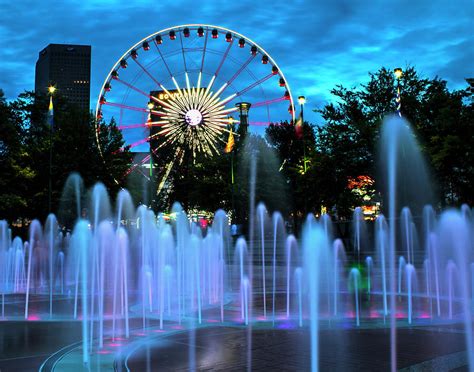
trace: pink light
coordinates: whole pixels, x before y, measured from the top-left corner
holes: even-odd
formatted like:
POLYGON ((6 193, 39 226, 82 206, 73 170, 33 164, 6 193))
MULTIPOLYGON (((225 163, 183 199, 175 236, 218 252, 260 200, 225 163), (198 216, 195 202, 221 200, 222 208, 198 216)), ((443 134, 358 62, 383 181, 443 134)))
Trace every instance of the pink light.
POLYGON ((101 350, 97 351, 97 354, 105 355, 107 354, 111 354, 111 351, 107 350, 101 350))
POLYGON ((175 325, 170 327, 171 329, 180 330, 184 329, 184 327, 180 325, 175 325))
POLYGON ((27 319, 29 321, 36 321, 40 320, 40 317, 37 315, 29 315, 27 319))
POLYGON ((167 330, 158 329, 157 330, 153 330, 153 332, 158 333, 165 333, 166 331, 167 330))
POLYGON ((261 321, 265 321, 268 319, 264 316, 259 316, 258 315, 257 320, 261 321))
POLYGON ((113 347, 119 347, 123 345, 120 343, 109 343, 108 346, 113 347))
POLYGON ((374 319, 380 318, 380 314, 376 311, 375 310, 371 310, 369 316, 369 318, 374 319))
POLYGON ((405 313, 401 312, 397 312, 395 316, 396 319, 402 319, 407 318, 407 315, 405 313))
POLYGON ((221 321, 214 319, 213 319, 208 319, 207 322, 210 323, 217 323, 221 321))
POLYGON ((418 318, 425 319, 430 319, 431 317, 430 313, 426 312, 422 312, 418 317, 418 318))

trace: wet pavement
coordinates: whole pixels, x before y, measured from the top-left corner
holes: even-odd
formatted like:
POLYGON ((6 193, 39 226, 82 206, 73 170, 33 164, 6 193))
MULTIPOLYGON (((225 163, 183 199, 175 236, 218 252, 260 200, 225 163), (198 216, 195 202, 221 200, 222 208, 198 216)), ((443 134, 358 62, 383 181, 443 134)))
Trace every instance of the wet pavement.
MULTIPOLYGON (((320 332, 320 371, 381 371, 390 369, 390 360, 389 329, 368 329, 362 330, 351 329, 347 330, 325 330, 320 332)), ((307 330, 280 330, 255 328, 252 333, 251 348, 251 366, 253 371, 310 371, 310 360, 309 337, 307 330)), ((244 328, 216 327, 195 330, 195 362, 196 370, 209 371, 245 371, 248 365, 248 334, 244 328)), ((461 352, 465 350, 464 334, 457 327, 443 327, 424 328, 408 328, 398 330, 398 368, 406 368, 445 355, 461 352)), ((122 366, 127 367, 132 371, 186 371, 193 363, 190 352, 193 338, 192 334, 188 332, 167 338, 165 342, 154 345, 144 345, 122 360, 122 366)), ((461 361, 460 368, 465 363, 461 361)))
POLYGON ((54 321, 50 322, 38 321, 21 322, 13 321, 0 321, 0 348, 1 352, 0 363, 0 372, 15 371, 37 371, 44 360, 52 354, 66 345, 77 342, 81 340, 81 323, 68 321, 54 321))
MULTIPOLYGON (((132 371, 184 371, 195 365, 196 370, 229 371, 245 371, 250 364, 253 371, 306 371, 310 369, 309 333, 307 328, 297 328, 294 321, 284 320, 279 316, 274 329, 270 321, 253 324, 251 335, 243 326, 234 326, 234 322, 238 322, 240 310, 228 305, 226 312, 227 325, 219 325, 219 310, 209 310, 203 314, 205 325, 191 332, 175 325, 171 322, 165 322, 165 331, 157 330, 158 320, 148 320, 150 331, 139 335, 133 340, 123 341, 122 356, 116 355, 116 345, 110 344, 112 351, 103 351, 104 361, 110 369, 115 365, 123 370, 127 367, 132 371)), ((49 314, 49 301, 43 296, 33 296, 30 309, 30 321, 21 321, 25 313, 21 296, 11 297, 6 307, 7 320, 0 320, 0 371, 37 371, 45 360, 60 349, 67 348, 51 359, 50 367, 67 352, 70 370, 80 371, 82 366, 80 350, 81 332, 81 322, 70 320, 47 321, 49 314)), ((341 322, 336 326, 330 322, 322 322, 320 334, 320 371, 381 371, 390 369, 390 340, 389 329, 384 328, 381 320, 365 320, 360 328, 354 328, 354 319, 341 322)), ((435 325, 426 320, 424 326, 408 327, 406 323, 397 330, 398 344, 397 356, 399 369, 425 363, 420 370, 467 370, 462 354, 465 350, 465 337, 462 325, 456 324, 435 325), (425 362, 444 358, 449 356, 449 367, 437 368, 425 362)), ((59 319, 72 316, 71 311, 72 299, 67 296, 55 300, 54 309, 59 319)), ((136 317, 130 320, 130 330, 141 330, 141 319, 136 317)), ((65 371, 59 364, 56 370, 65 371)), ((254 303, 259 307, 258 298, 254 303)))
MULTIPOLYGON (((153 341, 142 342, 138 347, 132 347, 116 360, 119 366, 127 367, 132 371, 188 371, 192 362, 190 351, 195 350, 195 365, 197 370, 230 371, 243 371, 247 369, 250 349, 252 371, 306 371, 310 369, 309 332, 305 329, 274 329, 257 326, 253 327, 250 348, 247 329, 239 327, 209 325, 196 330, 192 333, 188 331, 155 337, 153 341), (194 337, 195 349, 191 347, 194 337)), ((0 322, 1 371, 37 371, 41 364, 53 353, 66 346, 81 341, 81 322, 39 322, 0 322)), ((320 371, 380 371, 389 369, 390 351, 388 329, 377 328, 373 329, 325 329, 320 332, 320 371)), ((398 330, 398 368, 404 368, 447 355, 461 352, 465 350, 464 334, 460 326, 452 325, 448 326, 402 328, 398 330)), ((456 370, 460 371, 465 370, 460 364, 456 370)))

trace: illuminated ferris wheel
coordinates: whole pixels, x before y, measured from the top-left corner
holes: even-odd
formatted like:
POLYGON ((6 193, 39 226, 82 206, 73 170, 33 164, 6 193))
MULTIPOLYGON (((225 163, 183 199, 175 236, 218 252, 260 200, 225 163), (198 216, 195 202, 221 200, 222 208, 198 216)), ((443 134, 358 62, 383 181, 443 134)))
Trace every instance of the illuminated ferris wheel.
POLYGON ((175 164, 182 161, 185 154, 194 157, 198 154, 213 156, 222 154, 222 145, 236 126, 243 124, 239 122, 243 103, 252 110, 245 124, 254 127, 256 132, 270 124, 294 118, 293 101, 290 88, 283 73, 273 58, 255 42, 232 30, 211 25, 189 24, 165 29, 145 37, 124 53, 114 65, 102 86, 96 108, 96 117, 107 123, 114 119, 127 144, 133 151, 150 153, 139 161, 144 164, 154 156, 159 157, 162 149, 172 149, 173 153, 168 170, 175 164))

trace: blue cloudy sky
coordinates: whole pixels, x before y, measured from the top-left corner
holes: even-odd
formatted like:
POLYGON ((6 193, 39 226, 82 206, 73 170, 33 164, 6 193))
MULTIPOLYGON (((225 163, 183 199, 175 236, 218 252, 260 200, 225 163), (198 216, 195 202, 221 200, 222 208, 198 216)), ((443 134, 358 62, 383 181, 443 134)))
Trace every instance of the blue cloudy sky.
POLYGON ((210 23, 233 29, 256 41, 270 53, 285 73, 295 95, 307 95, 309 108, 318 107, 331 98, 329 91, 335 85, 341 83, 351 87, 368 80, 368 71, 374 71, 383 66, 392 68, 409 64, 415 66, 423 76, 432 77, 437 75, 449 81, 449 88, 462 88, 466 86, 464 78, 474 76, 474 0, 392 0, 388 1, 300 0, 178 1, 161 0, 149 1, 80 0, 47 1, 27 0, 0 0, 0 88, 5 91, 7 98, 11 99, 24 90, 32 90, 34 85, 34 67, 39 51, 49 43, 66 43, 91 44, 93 49, 91 95, 94 100, 106 75, 119 56, 133 44, 145 36, 166 27, 187 23, 210 23))

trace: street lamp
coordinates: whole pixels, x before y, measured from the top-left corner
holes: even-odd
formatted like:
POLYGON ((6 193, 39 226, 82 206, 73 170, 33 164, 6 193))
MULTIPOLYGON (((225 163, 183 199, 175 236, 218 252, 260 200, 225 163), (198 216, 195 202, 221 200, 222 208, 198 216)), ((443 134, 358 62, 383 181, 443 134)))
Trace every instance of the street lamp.
POLYGON ((235 105, 239 110, 240 120, 239 127, 242 127, 241 134, 243 136, 247 133, 249 123, 248 122, 248 116, 249 110, 251 106, 251 103, 245 102, 240 102, 235 105))
POLYGON ((306 97, 304 96, 299 96, 298 98, 298 102, 300 105, 300 111, 301 129, 301 133, 303 144, 303 153, 304 157, 303 162, 304 174, 307 171, 306 150, 304 134, 304 105, 306 102, 306 97))
POLYGON ((397 107, 397 112, 400 118, 402 116, 401 113, 401 103, 400 84, 400 80, 403 75, 403 70, 399 67, 398 67, 394 69, 394 73, 395 77, 397 80, 397 95, 396 99, 397 107))
POLYGON ((153 206, 153 187, 154 189, 153 180, 153 162, 152 139, 152 135, 153 137, 152 128, 152 121, 153 123, 152 115, 152 111, 155 107, 154 101, 150 101, 147 103, 147 107, 149 111, 146 125, 150 128, 149 147, 149 205, 151 209, 153 206))
POLYGON ((50 133, 49 138, 49 166, 48 189, 48 209, 50 213, 52 209, 52 150, 53 143, 52 142, 52 138, 54 119, 53 114, 54 116, 53 105, 53 96, 56 90, 56 88, 54 85, 50 84, 47 89, 50 96, 48 111, 47 119, 49 126, 50 133))
POLYGON ((399 68, 396 68, 394 69, 394 73, 396 78, 399 79, 401 78, 403 74, 403 70, 402 69, 398 67, 399 68))

